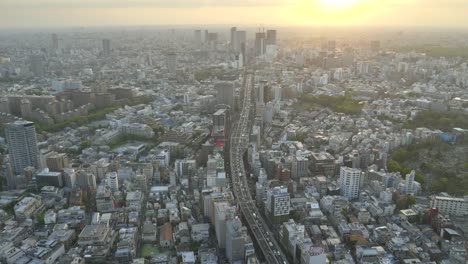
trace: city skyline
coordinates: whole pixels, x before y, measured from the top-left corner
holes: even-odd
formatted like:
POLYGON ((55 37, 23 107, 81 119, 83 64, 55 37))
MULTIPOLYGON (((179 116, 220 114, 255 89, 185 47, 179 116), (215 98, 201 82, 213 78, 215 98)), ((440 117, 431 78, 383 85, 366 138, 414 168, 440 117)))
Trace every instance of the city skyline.
POLYGON ((379 0, 296 0, 292 1, 280 0, 269 1, 261 0, 215 1, 208 0, 204 1, 184 0, 177 1, 159 0, 154 1, 142 0, 133 1, 125 0, 114 1, 104 0, 93 1, 23 0, 15 1, 8 0, 0 2, 0 28, 32 28, 55 27, 69 27, 82 26, 86 27, 105 26, 121 26, 211 24, 238 24, 238 18, 242 17, 242 25, 267 25, 272 24, 290 26, 370 26, 421 27, 446 27, 465 28, 468 24, 468 18, 465 14, 468 7, 468 2, 460 0, 450 0, 446 1, 434 0, 425 1, 419 0, 379 0))

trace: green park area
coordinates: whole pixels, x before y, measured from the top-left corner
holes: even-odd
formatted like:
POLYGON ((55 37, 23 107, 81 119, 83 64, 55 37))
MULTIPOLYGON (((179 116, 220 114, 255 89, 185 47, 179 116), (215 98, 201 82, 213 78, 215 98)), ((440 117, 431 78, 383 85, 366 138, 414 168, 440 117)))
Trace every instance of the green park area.
POLYGON ((304 109, 310 110, 315 109, 321 107, 326 107, 331 109, 332 111, 346 114, 355 115, 361 113, 363 105, 359 101, 353 100, 349 94, 344 96, 336 96, 318 95, 320 96, 305 95, 298 98, 299 101, 304 109))
POLYGON ((157 245, 153 244, 144 244, 141 246, 140 253, 141 257, 149 257, 155 254, 157 254, 161 252, 161 251, 157 245))
POLYGON ((451 144, 436 140, 434 141, 427 141, 421 142, 402 148, 397 149, 392 155, 387 164, 388 170, 392 172, 400 172, 403 177, 410 173, 412 169, 416 170, 416 180, 422 184, 424 190, 430 192, 447 192, 454 195, 464 195, 468 194, 468 145, 466 141, 461 141, 456 144, 451 144))
MULTIPOLYGON (((49 125, 43 124, 39 122, 35 122, 36 128, 38 132, 57 132, 67 127, 76 127, 84 125, 90 123, 90 122, 104 119, 106 115, 118 109, 120 106, 111 106, 106 108, 100 109, 91 110, 88 114, 66 119, 62 121, 54 123, 55 124, 49 125)), ((145 104, 150 103, 153 99, 149 97, 141 97, 139 98, 135 98, 126 104, 130 106, 141 104, 145 104)))
POLYGON ((417 114, 415 118, 404 125, 405 128, 409 128, 414 129, 420 127, 424 127, 432 129, 437 129, 441 130, 445 132, 450 132, 454 128, 461 128, 468 129, 468 114, 460 112, 446 112, 426 111, 422 111, 417 114))
POLYGON ((468 60, 468 47, 445 47, 437 45, 420 45, 418 46, 407 46, 397 47, 392 50, 399 52, 413 52, 424 53, 428 56, 437 58, 442 57, 450 58, 451 57, 461 57, 468 60))

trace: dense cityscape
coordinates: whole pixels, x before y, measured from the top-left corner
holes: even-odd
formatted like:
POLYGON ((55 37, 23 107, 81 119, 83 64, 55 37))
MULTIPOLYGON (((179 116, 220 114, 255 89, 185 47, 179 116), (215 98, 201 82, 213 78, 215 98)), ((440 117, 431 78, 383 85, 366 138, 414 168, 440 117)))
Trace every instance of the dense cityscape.
POLYGON ((434 32, 429 30, 361 29, 340 30, 279 27, 147 27, 83 28, 34 31, 2 31, 0 38, 0 263, 15 264, 69 263, 200 264, 231 263, 323 264, 327 263, 466 264, 468 258, 468 33, 461 31, 434 32))

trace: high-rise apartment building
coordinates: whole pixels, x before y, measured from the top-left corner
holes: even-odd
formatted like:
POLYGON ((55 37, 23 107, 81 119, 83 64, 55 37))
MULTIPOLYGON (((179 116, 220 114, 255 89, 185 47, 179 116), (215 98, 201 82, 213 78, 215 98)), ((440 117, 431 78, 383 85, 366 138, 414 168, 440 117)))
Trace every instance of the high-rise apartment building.
POLYGON ((108 172, 107 175, 107 186, 112 190, 110 191, 114 192, 118 191, 119 183, 118 175, 117 172, 108 172))
POLYGON ((362 177, 362 172, 360 169, 345 167, 341 167, 340 169, 339 186, 340 184, 341 193, 343 196, 349 199, 354 199, 359 197, 359 193, 362 177))
POLYGON ((8 144, 9 154, 13 172, 16 175, 22 174, 24 168, 31 166, 35 168, 39 168, 39 154, 37 144, 37 140, 35 127, 33 122, 25 121, 15 121, 6 125, 5 130, 6 139, 8 144))
POLYGON ((459 216, 468 215, 468 196, 462 197, 463 198, 449 196, 448 194, 443 193, 442 195, 432 196, 430 200, 430 208, 437 208, 441 213, 449 215, 454 215, 459 216))

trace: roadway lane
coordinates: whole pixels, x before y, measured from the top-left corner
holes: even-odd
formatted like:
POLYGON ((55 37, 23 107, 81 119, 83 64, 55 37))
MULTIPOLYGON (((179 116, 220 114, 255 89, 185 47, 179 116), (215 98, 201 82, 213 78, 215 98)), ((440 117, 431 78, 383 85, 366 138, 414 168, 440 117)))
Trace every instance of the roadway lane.
POLYGON ((230 160, 231 170, 231 182, 233 187, 234 193, 246 222, 245 223, 253 235, 254 239, 261 250, 267 263, 285 264, 289 262, 279 246, 267 224, 262 217, 251 196, 245 171, 243 160, 243 155, 247 148, 249 141, 249 136, 251 129, 254 112, 252 101, 253 74, 249 73, 245 73, 244 78, 244 90, 241 114, 239 115, 239 119, 234 128, 230 138, 231 142, 230 160))

